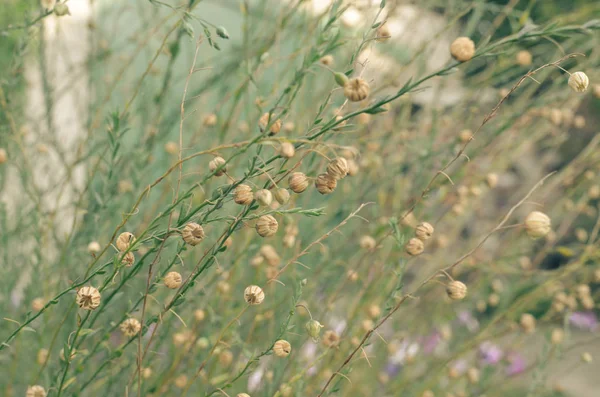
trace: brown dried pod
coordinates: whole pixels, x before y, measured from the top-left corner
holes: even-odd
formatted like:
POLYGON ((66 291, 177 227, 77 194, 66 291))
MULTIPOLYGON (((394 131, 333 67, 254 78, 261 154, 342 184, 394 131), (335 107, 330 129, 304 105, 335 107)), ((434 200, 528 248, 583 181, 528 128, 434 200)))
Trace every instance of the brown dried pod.
POLYGON ((415 236, 420 239, 420 240, 425 241, 432 237, 434 230, 433 226, 427 222, 423 222, 418 225, 417 226, 415 230, 415 236))
POLYGON ((272 124, 269 131, 269 135, 274 135, 280 132, 282 124, 281 120, 280 119, 274 120, 273 117, 275 116, 268 114, 270 113, 264 113, 260 118, 258 123, 260 128, 261 132, 264 132, 268 125, 270 120, 272 124))
POLYGON ((324 195, 329 194, 333 192, 337 186, 337 180, 328 174, 320 174, 315 181, 315 186, 318 192, 324 195))
POLYGON ((252 285, 247 287, 244 291, 244 300, 250 305, 257 305, 261 304, 264 300, 265 296, 264 292, 260 286, 252 285))
POLYGON ((344 178, 348 174, 349 170, 348 163, 346 159, 342 157, 338 157, 330 162, 327 168, 327 173, 332 177, 337 180, 344 178))
POLYGON ((273 347, 274 354, 278 357, 287 357, 291 352, 291 345, 288 341, 284 340, 280 340, 276 341, 273 347))
POLYGON ((294 172, 289 176, 288 181, 289 188, 295 193, 301 193, 305 191, 309 185, 309 181, 307 177, 304 173, 298 172, 294 172))
POLYGON ((81 308, 85 310, 93 310, 97 308, 100 304, 101 299, 101 295, 97 288, 90 286, 84 286, 77 291, 76 300, 77 305, 81 308))
POLYGON ((176 289, 180 287, 182 283, 182 277, 180 273, 173 271, 168 273, 167 273, 163 280, 166 287, 170 289, 176 289))
POLYGON ((133 234, 129 232, 124 232, 119 235, 116 241, 116 245, 119 251, 123 252, 127 250, 136 240, 133 234))
POLYGON ((262 215, 258 220, 255 226, 257 233, 262 237, 270 237, 276 234, 278 227, 278 223, 276 219, 271 215, 262 215))
POLYGON ((217 156, 209 162, 209 170, 214 173, 215 176, 221 176, 225 174, 227 168, 226 161, 225 159, 219 156, 217 156))
POLYGON ((241 184, 235 188, 234 193, 234 202, 241 205, 249 205, 254 199, 254 195, 252 189, 249 185, 241 184))
POLYGON ((367 98, 370 92, 370 87, 366 80, 357 77, 349 79, 344 85, 344 96, 349 100, 354 102, 358 102, 363 100, 367 98))
POLYGON ((416 256, 421 254, 424 250, 424 246, 423 241, 417 238, 411 238, 407 243, 405 247, 405 249, 408 254, 412 256, 416 256))
POLYGON ((205 237, 205 233, 201 225, 193 222, 189 222, 184 228, 182 232, 182 237, 185 242, 186 243, 192 246, 198 245, 205 237))
POLYGON ((474 56, 475 52, 475 44, 470 38, 466 37, 459 37, 451 44, 450 49, 451 54, 453 58, 460 62, 464 62, 470 60, 474 56))
POLYGON ((141 324, 137 319, 133 318, 129 318, 124 321, 120 324, 120 329, 123 334, 128 337, 134 336, 138 334, 141 329, 141 324))
POLYGON ((448 297, 453 300, 461 300, 465 298, 467 294, 467 286, 463 283, 459 281, 453 280, 447 285, 446 290, 448 297))

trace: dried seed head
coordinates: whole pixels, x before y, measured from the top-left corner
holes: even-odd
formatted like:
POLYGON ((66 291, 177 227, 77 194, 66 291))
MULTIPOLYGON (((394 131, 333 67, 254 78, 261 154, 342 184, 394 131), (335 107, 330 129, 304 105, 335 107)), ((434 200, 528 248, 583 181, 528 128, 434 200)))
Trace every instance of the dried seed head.
POLYGON ((381 314, 381 309, 378 305, 372 304, 373 305, 369 305, 367 309, 367 314, 370 318, 374 319, 378 318, 381 314))
POLYGON ((204 125, 209 127, 214 126, 217 124, 217 115, 213 113, 204 115, 203 122, 204 125))
POLYGON ((493 293, 489 295, 488 299, 488 303, 490 307, 496 307, 498 304, 500 300, 500 296, 495 293, 493 293))
POLYGON ((365 235, 360 238, 360 240, 359 244, 362 249, 369 250, 373 250, 376 246, 376 241, 373 237, 368 235, 365 235))
POLYGON ((587 75, 583 72, 576 72, 571 74, 568 81, 569 86, 576 92, 584 92, 587 90, 589 83, 589 79, 587 75))
POLYGON ((465 62, 471 60, 475 53, 475 44, 470 38, 466 37, 459 37, 451 44, 450 49, 451 54, 453 58, 460 62, 465 62))
POLYGON ((205 311, 201 309, 198 309, 194 311, 194 317, 196 321, 200 322, 204 320, 206 315, 205 311))
MULTIPOLYGON (((275 116, 273 116, 268 113, 264 113, 260 118, 258 123, 260 128, 261 132, 264 132, 267 127, 269 123, 269 119, 275 116)), ((274 135, 280 132, 282 124, 281 120, 279 119, 275 120, 271 119, 272 124, 270 128, 269 135, 274 135)))
POLYGON ((205 237, 205 233, 202 226, 193 222, 187 223, 182 232, 182 237, 184 242, 192 246, 198 245, 205 237))
POLYGON ((275 192, 274 197, 279 204, 283 205, 288 203, 290 198, 290 194, 288 190, 284 188, 279 188, 275 190, 275 192))
POLYGON ((348 164, 346 159, 342 157, 338 157, 330 162, 327 168, 327 174, 333 178, 339 180, 345 177, 348 173, 349 169, 348 164))
POLYGON ((280 146, 279 152, 282 157, 287 158, 292 158, 295 154, 295 148, 293 144, 289 142, 282 142, 280 146))
POLYGON ((120 329, 123 334, 128 337, 131 337, 136 335, 140 332, 141 328, 141 324, 137 319, 133 318, 129 318, 122 322, 120 326, 120 329))
POLYGON ((244 291, 244 298, 246 302, 250 305, 258 305, 263 302, 265 297, 264 292, 260 286, 252 285, 247 287, 244 291))
POLYGON ((54 8, 54 11, 55 15, 61 17, 59 16, 71 15, 70 12, 68 5, 64 3, 57 3, 54 8))
POLYGON ((236 397, 252 397, 249 394, 245 393, 238 393, 236 397))
POLYGON ((264 260, 266 260, 268 265, 271 266, 276 267, 280 265, 281 261, 281 260, 274 247, 270 245, 266 244, 267 245, 263 245, 260 249, 260 254, 264 260))
POLYGON ((49 353, 48 349, 43 348, 38 351, 36 359, 38 364, 41 365, 42 365, 47 361, 49 353))
POLYGON ((435 394, 430 390, 426 390, 422 393, 421 397, 435 397, 435 394))
POLYGON ((415 230, 415 236, 419 239, 423 241, 425 241, 432 237, 432 236, 434 232, 434 228, 430 223, 426 222, 423 222, 418 225, 417 226, 415 230))
POLYGON ((271 191, 266 189, 261 189, 255 192, 254 196, 255 200, 261 205, 264 206, 270 206, 272 202, 273 198, 271 191))
POLYGON ((241 205, 249 205, 254 199, 254 195, 252 189, 249 185, 241 184, 235 188, 234 193, 234 202, 241 205))
POLYGON ((85 310, 93 310, 97 308, 100 304, 101 299, 101 295, 97 288, 90 286, 84 286, 77 291, 76 300, 77 305, 81 308, 85 310))
POLYGON ((144 379, 148 379, 152 376, 153 372, 151 368, 147 367, 146 367, 142 369, 141 374, 144 379))
POLYGON ((520 50, 516 55, 516 62, 521 66, 530 66, 532 63, 532 55, 529 51, 525 50, 520 50))
POLYGON ((528 235, 533 238, 538 238, 546 236, 551 230, 551 221, 549 217, 545 214, 538 211, 534 211, 526 216, 524 223, 525 229, 528 235))
POLYGON ((423 241, 417 238, 411 238, 406 245, 405 248, 406 251, 409 255, 414 256, 420 255, 424 250, 424 246, 423 241))
MULTIPOLYGON (((77 352, 75 348, 72 348, 70 352, 69 361, 71 361, 77 356, 77 352)), ((64 349, 65 348, 61 349, 59 353, 59 357, 62 361, 66 361, 64 349)))
POLYGON ((133 234, 129 232, 124 232, 119 235, 116 241, 116 244, 119 251, 123 252, 127 250, 136 240, 133 234))
POLYGON ((287 357, 291 352, 291 345, 288 341, 284 340, 280 340, 276 341, 273 347, 274 354, 278 357, 287 357))
POLYGON ((486 175, 486 181, 487 185, 491 188, 495 188, 497 186, 498 180, 498 175, 495 173, 490 173, 486 175))
POLYGON ((591 289, 590 289, 589 285, 585 284, 580 284, 575 287, 575 291, 579 298, 581 299, 585 297, 590 296, 591 289))
POLYGON ((307 188, 309 184, 308 179, 304 173, 298 172, 294 172, 289 176, 288 181, 289 188, 295 193, 300 193, 304 192, 307 188))
POLYGON ((231 285, 227 282, 228 281, 222 280, 217 283, 217 290, 223 295, 228 295, 231 289, 231 285))
POLYGON ((525 313, 521 315, 520 320, 520 325, 524 332, 530 334, 534 332, 536 327, 536 320, 534 316, 528 313, 525 313))
POLYGON ((469 368, 467 371, 467 378, 471 384, 475 384, 479 382, 480 376, 479 370, 476 368, 469 368))
POLYGON ((288 121, 283 124, 283 130, 286 132, 290 133, 294 131, 295 127, 295 126, 294 122, 288 121))
POLYGON ((454 280, 447 285, 446 290, 448 297, 453 300, 461 300, 465 298, 467 294, 467 286, 463 283, 459 281, 454 280))
POLYGON ((209 162, 209 170, 214 173, 215 176, 220 176, 224 175, 227 169, 226 162, 222 157, 218 156, 217 156, 209 162))
POLYGON ((348 280, 352 282, 356 282, 358 279, 358 274, 356 271, 352 270, 348 270, 347 275, 348 280))
POLYGON ((196 343, 196 346, 201 349, 206 349, 210 345, 210 341, 205 337, 201 337, 203 338, 199 338, 196 343))
POLYGON ((593 200, 600 198, 600 185, 592 185, 588 190, 588 195, 590 199, 595 199, 593 200))
POLYGON ((95 254, 101 251, 101 247, 99 243, 95 241, 93 241, 89 243, 87 248, 89 253, 94 254, 95 254))
POLYGON ((351 160, 347 160, 348 168, 348 176, 355 176, 359 171, 359 167, 358 163, 354 160, 350 159, 351 160))
POLYGON ((174 381, 175 386, 180 389, 182 389, 186 387, 188 380, 187 376, 183 374, 178 376, 177 376, 174 381))
POLYGON ((331 55, 327 54, 320 59, 320 63, 326 66, 332 66, 334 62, 334 57, 331 55))
POLYGON ((7 154, 6 150, 4 148, 0 148, 0 164, 2 164, 6 162, 8 157, 7 154))
POLYGON ((135 262, 135 257, 133 253, 131 252, 127 252, 129 253, 124 254, 121 259, 121 263, 127 267, 132 267, 135 262))
POLYGON ((180 273, 173 271, 168 273, 167 273, 163 280, 166 287, 170 289, 176 289, 180 287, 182 283, 182 277, 180 273))
POLYGON ((340 336, 333 330, 328 330, 324 333, 323 337, 322 342, 325 346, 330 348, 334 348, 338 346, 340 342, 340 336))
POLYGON ((179 149, 179 147, 177 143, 175 142, 169 141, 171 142, 167 142, 164 147, 166 152, 171 155, 174 155, 178 153, 179 149))
POLYGON ((585 127, 586 123, 586 118, 581 115, 576 115, 573 120, 573 123, 576 128, 581 129, 585 127))
POLYGON ((321 330, 324 326, 319 323, 318 321, 311 319, 305 325, 305 327, 309 336, 315 341, 316 341, 320 338, 319 337, 321 330))
POLYGON ((347 99, 353 102, 358 102, 363 100, 367 98, 370 92, 370 87, 366 80, 356 77, 348 80, 344 85, 344 94, 347 99))
POLYGON ((329 194, 333 192, 337 186, 337 180, 328 174, 320 174, 315 181, 315 186, 318 192, 324 195, 329 194))
POLYGON ((262 237, 270 237, 276 234, 278 227, 278 223, 276 219, 271 215, 262 215, 258 220, 255 226, 257 233, 262 237))
POLYGON ((379 42, 384 42, 390 39, 391 38, 391 34, 388 25, 384 23, 378 27, 376 33, 376 41, 379 42))
POLYGON ((564 339, 564 332, 561 328, 557 328, 553 330, 551 334, 551 343, 555 345, 558 345, 562 343, 564 339))
POLYGON ((33 385, 35 386, 28 386, 26 394, 26 397, 46 397, 46 395, 47 395, 45 390, 42 386, 38 385, 33 385))
POLYGON ((463 130, 462 130, 459 135, 459 138, 461 142, 465 143, 473 139, 473 134, 471 130, 467 129, 463 130))
POLYGON ((585 363, 591 363, 593 360, 593 356, 588 352, 583 352, 581 356, 581 360, 585 363))
POLYGON ((284 383, 280 386, 279 391, 281 397, 292 397, 293 395, 293 388, 289 385, 284 383))
POLYGON ((31 306, 32 310, 36 312, 42 310, 45 305, 46 301, 42 298, 36 298, 32 300, 31 306))

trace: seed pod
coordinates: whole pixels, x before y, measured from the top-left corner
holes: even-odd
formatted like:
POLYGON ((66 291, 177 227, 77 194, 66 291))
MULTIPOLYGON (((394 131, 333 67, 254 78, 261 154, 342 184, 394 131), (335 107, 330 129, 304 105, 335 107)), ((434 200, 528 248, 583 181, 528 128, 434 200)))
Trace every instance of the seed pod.
POLYGON ((2 164, 6 162, 8 157, 7 154, 6 150, 4 148, 0 148, 0 164, 2 164))
POLYGON ((251 187, 244 184, 240 184, 235 188, 234 193, 234 202, 241 205, 249 205, 254 199, 254 195, 251 187))
POLYGON ((95 254, 101 251, 101 247, 99 243, 95 241, 93 241, 89 243, 87 248, 89 253, 94 254, 95 254))
POLYGON ((273 198, 271 191, 266 189, 259 189, 254 195, 255 200, 261 205, 264 206, 270 206, 272 202, 273 198))
POLYGON ((32 386, 28 386, 27 389, 26 393, 26 397, 46 397, 47 395, 46 391, 45 390, 42 386, 38 385, 34 385, 32 386))
POLYGON ((45 364, 48 358, 49 353, 48 349, 45 349, 43 348, 38 351, 36 358, 38 364, 41 365, 45 364))
MULTIPOLYGON (((70 352, 69 361, 71 361, 77 356, 77 352, 75 348, 72 348, 70 352)), ((65 353, 64 348, 60 350, 59 355, 60 360, 65 361, 67 361, 65 355, 65 353)))
POLYGON ((465 62, 469 60, 474 56, 475 52, 475 44, 470 38, 466 37, 459 37, 451 44, 450 49, 451 54, 453 58, 460 62, 465 62))
POLYGON ((284 340, 280 340, 276 341, 273 347, 274 354, 278 357, 287 357, 291 352, 291 345, 288 341, 284 340))
POLYGON ((305 327, 309 336, 316 342, 319 338, 320 333, 323 326, 318 321, 310 319, 305 325, 305 327))
POLYGON ((262 289, 256 285, 252 285, 247 287, 244 291, 244 298, 246 302, 250 305, 259 305, 264 301, 265 295, 262 289))
POLYGON ((498 182, 498 175, 494 173, 490 173, 486 175, 486 182, 489 187, 492 188, 496 187, 498 182))
POLYGON ((132 267, 135 262, 135 257, 133 253, 131 252, 127 252, 129 253, 124 254, 121 259, 121 263, 127 267, 132 267))
POLYGON ((71 15, 70 12, 68 5, 64 3, 57 3, 54 8, 54 11, 55 15, 61 17, 59 16, 71 15))
POLYGON ((360 240, 359 244, 361 248, 369 251, 374 249, 376 246, 376 241, 373 237, 368 235, 365 235, 360 238, 360 240))
POLYGON ((388 26, 385 22, 377 28, 376 35, 376 41, 379 42, 383 42, 387 41, 391 38, 391 34, 388 26))
POLYGON ((278 223, 276 219, 271 215, 262 215, 258 220, 255 226, 257 233, 262 237, 270 237, 276 234, 278 227, 278 223))
POLYGON ((236 397, 252 397, 249 394, 245 393, 238 393, 236 397))
POLYGON ((153 372, 151 368, 147 367, 142 369, 141 374, 144 379, 148 379, 152 376, 153 372))
POLYGON ((475 384, 479 382, 480 377, 480 373, 478 369, 476 368, 469 368, 467 371, 467 378, 471 384, 475 384))
POLYGON ((561 328, 557 328, 553 330, 551 334, 551 343, 555 345, 558 345, 562 343, 564 339, 564 332, 561 328))
POLYGON ((405 248, 406 251, 409 255, 414 256, 420 255, 424 250, 424 246, 423 241, 417 238, 411 238, 406 245, 405 248))
POLYGON ((576 72, 571 74, 568 81, 569 86, 576 92, 584 92, 587 90, 589 83, 589 79, 587 75, 583 72, 576 72))
POLYGON ((593 356, 588 352, 583 352, 581 356, 581 360, 585 363, 591 363, 593 360, 593 356))
POLYGON ((46 301, 42 298, 36 298, 32 300, 31 306, 32 310, 36 312, 42 310, 46 303, 46 301))
POLYGON ((116 241, 116 244, 119 251, 123 252, 127 250, 131 245, 135 243, 136 240, 133 234, 129 232, 124 232, 119 235, 116 241))
POLYGON ((167 273, 163 280, 166 287, 170 289, 176 289, 180 287, 182 283, 182 277, 180 273, 173 271, 168 273, 167 273))
POLYGON ((204 126, 211 127, 211 126, 215 126, 217 123, 217 115, 213 113, 212 113, 204 116, 203 121, 204 126))
POLYGON ((541 212, 537 211, 533 211, 526 217, 524 223, 525 229, 528 235, 533 238, 538 238, 546 236, 551 230, 551 221, 549 217, 545 214, 541 212))
POLYGON ((342 157, 338 157, 330 162, 327 168, 327 174, 333 178, 339 180, 345 177, 348 173, 349 167, 348 169, 348 164, 346 159, 342 157))
POLYGON ((230 36, 229 35, 226 29, 222 26, 218 26, 216 29, 216 34, 220 37, 224 39, 229 39, 230 36))
POLYGON ((359 167, 358 163, 354 160, 350 159, 351 160, 347 160, 348 168, 348 176, 355 176, 359 171, 359 167))
POLYGON ((286 132, 290 133, 294 131, 295 127, 295 126, 294 122, 290 121, 283 123, 283 128, 284 132, 286 132))
POLYGON ((337 180, 328 174, 320 174, 315 181, 315 185, 318 192, 324 195, 332 193, 335 189, 337 185, 337 180))
POLYGON ((488 299, 488 303, 490 307, 495 307, 499 304, 500 298, 498 294, 494 293, 493 293, 489 295, 488 299))
POLYGON ((520 320, 520 325, 524 332, 530 334, 534 332, 536 327, 536 320, 534 316, 528 313, 525 313, 521 315, 520 320))
POLYGON ((423 222, 418 225, 417 226, 415 230, 415 236, 419 239, 423 241, 425 241, 432 237, 432 236, 434 232, 434 227, 430 224, 427 222, 423 222))
POLYGON ((175 386, 180 389, 182 389, 186 387, 188 380, 187 376, 183 374, 178 376, 177 376, 174 381, 175 386))
POLYGON ((130 319, 127 319, 121 323, 120 328, 121 331, 125 336, 130 337, 137 335, 140 332, 141 328, 141 324, 137 319, 133 318, 128 318, 130 319))
POLYGON ((266 260, 268 265, 271 266, 276 267, 280 265, 281 261, 281 260, 274 247, 270 245, 266 244, 267 245, 263 245, 260 249, 260 254, 264 260, 266 260))
POLYGON ((222 280, 218 282, 216 287, 220 294, 225 295, 229 294, 230 290, 231 290, 231 286, 227 281, 223 280, 222 280))
POLYGON ((289 385, 285 383, 280 386, 279 391, 281 397, 292 397, 293 395, 293 388, 289 385))
POLYGON ((100 304, 101 299, 101 295, 97 288, 90 286, 84 286, 77 291, 76 300, 77 305, 81 308, 85 310, 93 310, 97 308, 100 304))
POLYGON ((358 102, 363 100, 367 98, 370 92, 370 87, 366 80, 357 77, 349 79, 344 85, 344 96, 349 100, 353 102, 358 102))
POLYGON ((295 148, 293 144, 289 142, 282 142, 280 146, 279 152, 282 157, 287 158, 292 158, 295 154, 295 148))
POLYGON ((372 304, 367 308, 367 314, 371 319, 375 319, 379 317, 381 314, 381 309, 378 305, 372 304))
POLYGON ((194 317, 196 321, 200 322, 204 320, 206 315, 205 311, 201 309, 198 309, 194 311, 194 317))
POLYGON ((328 55, 323 56, 320 60, 320 63, 326 66, 332 66, 334 62, 334 60, 333 56, 328 54, 328 55))
POLYGON ((357 272, 353 270, 348 270, 347 272, 347 276, 348 280, 352 282, 356 282, 358 280, 358 276, 359 277, 357 272))
POLYGON ((532 55, 529 51, 525 50, 520 50, 516 55, 516 62, 521 66, 530 66, 532 63, 532 55))
POLYGON ((168 154, 173 155, 177 154, 179 150, 179 147, 177 143, 175 142, 170 141, 165 144, 165 150, 168 154))
POLYGON ((225 174, 227 168, 225 159, 219 156, 218 156, 209 162, 209 168, 212 173, 213 171, 215 176, 221 176, 225 174))
POLYGON ((290 194, 288 190, 284 188, 279 188, 275 190, 275 194, 274 195, 276 200, 279 204, 283 205, 288 203, 290 198, 290 194))
POLYGON ((185 243, 190 244, 188 245, 194 246, 198 245, 205 237, 205 233, 201 225, 191 222, 186 225, 182 231, 182 237, 185 243))
POLYGON ((467 287, 463 282, 453 280, 447 285, 446 290, 448 297, 453 300, 461 300, 465 298, 467 294, 467 287))
MULTIPOLYGON (((258 123, 260 128, 261 132, 264 132, 267 127, 269 123, 270 118, 275 116, 268 114, 270 113, 264 113, 260 118, 258 123)), ((279 119, 275 120, 271 119, 272 124, 269 131, 269 135, 275 135, 280 132, 282 124, 281 120, 279 119)))
POLYGON ((289 176, 288 181, 289 188, 295 193, 300 193, 304 192, 307 188, 309 184, 308 179, 304 173, 298 172, 294 172, 289 176))
POLYGON ((340 342, 340 336, 333 330, 327 330, 324 334, 322 341, 323 345, 330 348, 334 348, 338 346, 340 342))

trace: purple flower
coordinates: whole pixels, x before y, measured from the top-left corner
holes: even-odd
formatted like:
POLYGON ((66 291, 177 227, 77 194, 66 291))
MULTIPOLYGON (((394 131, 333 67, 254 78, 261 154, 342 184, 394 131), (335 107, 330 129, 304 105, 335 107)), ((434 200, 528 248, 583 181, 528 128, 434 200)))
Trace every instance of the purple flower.
POLYGON ((488 341, 482 343, 479 347, 479 355, 481 360, 484 364, 493 365, 497 364, 503 357, 503 352, 500 347, 488 341))
POLYGON ((508 355, 507 358, 509 364, 506 369, 507 376, 515 376, 525 371, 526 367, 526 362, 524 358, 520 354, 513 352, 508 355))
POLYGON ((575 327, 583 330, 587 330, 593 332, 598 329, 598 321, 597 317, 595 313, 591 311, 585 312, 573 312, 569 317, 569 323, 575 327))
POLYGON ((386 373, 392 378, 398 375, 399 372, 402 366, 400 364, 390 361, 386 366, 386 373))

